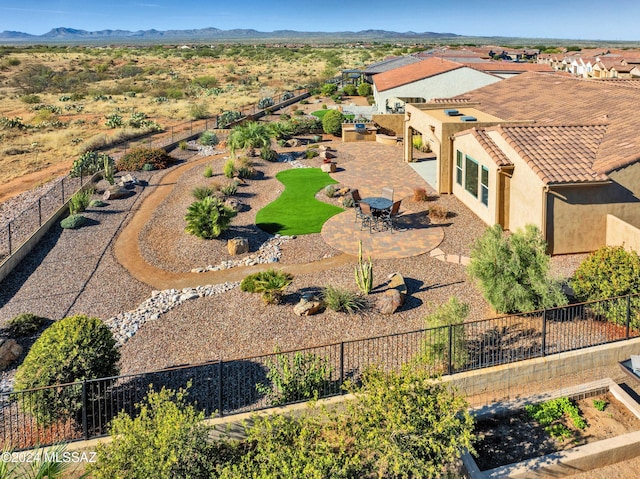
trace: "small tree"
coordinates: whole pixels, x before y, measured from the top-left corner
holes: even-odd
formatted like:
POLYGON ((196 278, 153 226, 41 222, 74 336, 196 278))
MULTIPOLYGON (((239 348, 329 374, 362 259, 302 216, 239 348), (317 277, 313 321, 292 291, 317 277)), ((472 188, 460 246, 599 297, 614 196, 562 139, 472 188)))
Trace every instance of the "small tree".
POLYGON ((322 117, 322 125, 324 133, 330 134, 336 136, 341 136, 342 130, 342 124, 344 120, 344 116, 340 111, 336 110, 330 110, 322 117))
POLYGON ((215 239, 227 229, 236 213, 233 209, 226 205, 219 198, 208 196, 201 200, 193 203, 188 207, 188 211, 185 217, 187 224, 185 231, 198 237, 204 239, 215 239))
POLYGON ((358 90, 358 95, 366 97, 372 94, 372 88, 370 84, 368 83, 360 83, 362 84, 358 85, 357 92, 358 90))
MULTIPOLYGON (((115 346, 116 342, 110 330, 100 319, 77 314, 58 321, 44 331, 35 343, 16 372, 15 387, 17 391, 74 382, 94 378, 108 377, 117 374, 117 362, 120 356, 119 350, 115 346)), ((39 423, 47 424, 61 418, 74 417, 78 412, 81 401, 81 388, 66 387, 61 389, 55 388, 39 390, 24 397, 22 404, 35 416, 39 423)))
POLYGON ((338 89, 336 84, 332 83, 325 83, 321 88, 321 94, 324 96, 331 96, 331 95, 336 93, 338 89))
POLYGON ((475 242, 471 254, 471 261, 468 268, 469 275, 476 280, 486 300, 500 313, 524 312, 566 304, 567 300, 557 282, 552 280, 549 275, 549 257, 546 253, 546 244, 538 228, 533 225, 526 225, 524 231, 517 231, 509 237, 504 236, 500 225, 493 225, 475 242))
MULTIPOLYGON (((572 287, 578 299, 582 301, 593 301, 640 293, 640 256, 634 251, 628 251, 622 246, 603 246, 584 260, 577 269, 571 282, 572 287)), ((597 312, 606 316, 610 321, 620 324, 626 324, 626 316, 627 302, 625 298, 605 304, 600 303, 593 306, 597 312)), ((638 326, 640 307, 640 297, 631 297, 632 325, 638 326)))

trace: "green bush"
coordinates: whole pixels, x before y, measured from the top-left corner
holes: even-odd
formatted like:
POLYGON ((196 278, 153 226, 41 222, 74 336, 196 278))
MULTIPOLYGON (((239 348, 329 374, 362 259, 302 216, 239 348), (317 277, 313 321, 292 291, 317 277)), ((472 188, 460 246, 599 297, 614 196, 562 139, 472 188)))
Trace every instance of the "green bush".
MULTIPOLYGON (((117 364, 120 355, 111 331, 100 319, 77 314, 58 321, 44 331, 34 344, 16 372, 14 389, 18 391, 79 381, 86 379, 108 377, 118 374, 117 364)), ((81 403, 81 388, 68 387, 61 389, 54 388, 41 390, 28 396, 24 396, 22 407, 27 409, 40 424, 48 424, 62 418, 75 418, 81 403)))
POLYGON ((526 225, 524 231, 518 230, 508 237, 504 234, 499 224, 489 228, 485 232, 474 244, 471 254, 471 261, 468 268, 469 275, 476 280, 486 300, 500 313, 509 313, 530 311, 567 304, 567 300, 562 291, 560 285, 549 277, 550 259, 546 252, 546 244, 539 230, 533 225, 526 225))
POLYGON ((16 316, 9 321, 8 326, 9 333, 14 337, 24 337, 31 336, 38 332, 42 326, 46 324, 49 321, 47 319, 30 313, 23 313, 16 316))
POLYGON ((218 117, 217 124, 218 128, 226 128, 232 123, 238 120, 243 116, 241 112, 237 111, 225 111, 218 117))
POLYGON ((274 162, 278 160, 278 153, 269 146, 266 146, 262 147, 260 152, 260 156, 263 160, 271 162, 274 162))
POLYGON ((322 292, 322 298, 325 305, 330 309, 337 312, 344 312, 351 314, 366 308, 367 302, 365 298, 359 294, 346 289, 332 286, 326 286, 322 292))
POLYGON ((219 139, 216 133, 211 131, 206 131, 204 132, 203 132, 199 139, 200 144, 204 146, 214 146, 218 144, 219 143, 219 139))
POLYGON ((270 269, 252 274, 244 278, 239 286, 242 291, 254 293, 261 293, 263 301, 268 304, 275 304, 280 303, 285 289, 290 285, 293 279, 292 275, 283 271, 270 269))
POLYGON ((37 104, 41 103, 41 97, 35 94, 28 94, 20 96, 20 99, 23 103, 28 104, 37 104))
MULTIPOLYGON (((640 293, 640 256, 634 251, 628 251, 622 246, 603 246, 586 258, 577 269, 570 283, 578 299, 582 301, 593 301, 640 293)), ((605 315, 608 320, 618 324, 626 324, 627 302, 626 297, 619 300, 605 303, 595 303, 592 307, 597 313, 605 315)), ((636 328, 640 326, 640 297, 632 297, 630 301, 632 326, 636 328)))
POLYGON ((319 154, 317 150, 312 148, 307 148, 309 149, 305 150, 305 159, 310 159, 319 156, 319 154))
POLYGON ((89 207, 93 208, 96 207, 103 207, 107 206, 107 203, 103 201, 98 199, 94 199, 89 203, 89 207))
POLYGON ((87 218, 83 216, 78 214, 73 214, 75 215, 70 215, 62 220, 61 219, 60 226, 64 229, 76 229, 81 227, 86 224, 87 218))
POLYGON ((262 122, 250 121, 234 127, 230 133, 228 139, 228 144, 229 150, 232 155, 238 150, 244 150, 248 151, 265 147, 271 145, 271 130, 267 124, 262 122))
POLYGON ((343 87, 342 92, 344 95, 349 96, 355 96, 357 93, 357 88, 352 84, 348 84, 343 87))
POLYGON ((235 163, 233 159, 228 159, 225 163, 223 167, 223 172, 226 178, 232 178, 236 175, 236 170, 235 163))
POLYGON ((142 171, 152 171, 155 169, 153 164, 148 163, 144 163, 142 167, 142 171))
POLYGON ((236 194, 237 192, 238 184, 236 181, 232 181, 226 185, 222 186, 220 190, 222 194, 226 197, 230 197, 236 194))
POLYGON ((336 93, 338 89, 337 85, 333 83, 325 83, 321 88, 321 94, 324 96, 328 96, 332 95, 336 93))
POLYGON ((252 167, 248 166, 242 166, 238 168, 237 172, 237 176, 242 179, 248 179, 253 177, 255 173, 255 171, 252 167))
POLYGON ((468 359, 464 322, 468 315, 470 309, 468 304, 462 303, 455 297, 451 297, 448 302, 438 306, 434 312, 425 318, 425 327, 429 329, 425 336, 422 346, 422 352, 417 361, 428 368, 432 368, 439 373, 447 373, 449 361, 449 351, 452 351, 451 363, 456 370, 465 365, 468 359), (449 335, 449 326, 451 326, 451 335, 449 335), (450 338, 452 342, 451 349, 449 345, 450 338))
POLYGON ((70 176, 75 177, 91 175, 103 169, 106 160, 112 165, 114 162, 112 157, 104 153, 93 151, 87 151, 81 155, 78 159, 74 160, 70 174, 70 176))
POLYGON ((197 186, 192 189, 192 196, 197 200, 202 200, 208 197, 213 196, 216 190, 209 186, 197 186))
POLYGON ((187 225, 185 231, 198 237, 204 239, 211 239, 216 238, 227 229, 236 213, 233 209, 225 205, 220 199, 213 197, 207 197, 199 201, 194 202, 189 206, 185 218, 187 225))
POLYGON ((267 360, 266 365, 268 369, 267 376, 268 384, 256 383, 256 391, 267 396, 271 406, 278 406, 296 401, 316 399, 329 389, 332 370, 327 360, 312 354, 305 354, 301 352, 297 352, 292 355, 276 354, 273 360, 267 360))
POLYGON ((185 141, 183 140, 179 142, 179 146, 180 150, 185 151, 188 149, 188 143, 185 141))
POLYGON ((266 109, 274 105, 274 101, 273 98, 269 97, 263 97, 265 98, 261 98, 258 102, 258 109, 266 109))
POLYGON ((367 97, 371 95, 372 95, 372 88, 370 84, 368 83, 360 83, 362 84, 358 85, 357 91, 359 96, 367 97))
POLYGON ((95 463, 90 463, 87 470, 94 479, 130 478, 152 478, 161 479, 190 478, 194 479, 215 477, 216 463, 229 458, 229 453, 233 448, 232 444, 217 443, 209 440, 210 427, 203 423, 204 415, 186 402, 187 393, 181 389, 176 392, 163 388, 159 393, 150 389, 142 403, 137 405, 138 414, 133 418, 122 411, 110 424, 110 433, 113 440, 109 443, 101 443, 97 446, 95 463))
POLYGON ((166 168, 171 164, 172 160, 171 158, 164 149, 160 148, 139 147, 132 150, 117 160, 116 166, 119 171, 140 171, 146 163, 150 165, 155 169, 162 169, 166 168))
POLYGON ((114 114, 107 115, 106 118, 105 126, 106 126, 113 129, 115 128, 119 128, 124 126, 124 122, 123 118, 120 114, 116 113, 112 113, 114 114))
POLYGON ((324 133, 330 134, 336 136, 341 136, 342 129, 342 125, 344 118, 343 114, 337 110, 330 110, 322 117, 322 125, 324 133))
POLYGON ((83 188, 79 190, 73 195, 71 197, 68 204, 69 208, 69 212, 71 216, 76 215, 81 212, 85 210, 90 204, 92 195, 95 193, 95 188, 91 187, 87 188, 83 188))
POLYGON ((206 103, 198 103, 196 104, 192 104, 189 109, 189 112, 192 119, 196 120, 209 118, 210 116, 206 103))
POLYGON ((213 175, 213 170, 211 166, 207 166, 204 171, 202 175, 206 178, 211 178, 213 175))

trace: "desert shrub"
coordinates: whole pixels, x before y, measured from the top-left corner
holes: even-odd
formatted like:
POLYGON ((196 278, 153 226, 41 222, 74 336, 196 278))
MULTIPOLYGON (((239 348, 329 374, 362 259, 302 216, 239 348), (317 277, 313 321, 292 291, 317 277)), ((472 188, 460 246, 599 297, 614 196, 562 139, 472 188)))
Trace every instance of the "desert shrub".
POLYGON ((164 149, 160 148, 139 147, 131 150, 126 154, 117 160, 116 166, 119 171, 138 171, 142 169, 145 164, 153 165, 153 169, 162 169, 167 168, 172 161, 171 158, 164 149))
POLYGON ((26 104, 37 104, 41 103, 41 97, 35 94, 25 94, 27 95, 22 95, 19 100, 26 104))
POLYGON ((219 81, 216 77, 212 76, 199 76, 192 80, 194 84, 204 89, 215 88, 219 86, 219 81))
POLYGON ((204 103, 196 103, 189 106, 189 113, 192 119, 196 120, 201 119, 209 118, 210 116, 207 105, 204 103))
POLYGON ((238 183, 236 181, 232 181, 234 182, 231 182, 226 185, 222 186, 220 190, 222 194, 226 197, 230 197, 236 194, 237 192, 238 187, 238 183))
POLYGON ((274 105, 274 101, 273 98, 269 97, 264 97, 259 100, 257 105, 259 110, 260 109, 266 109, 274 105))
POLYGON ((333 83, 325 83, 321 88, 321 94, 324 96, 328 96, 332 95, 336 93, 338 89, 337 85, 333 83))
POLYGON ((235 126, 230 133, 228 139, 229 152, 233 155, 236 150, 245 150, 247 151, 271 145, 271 130, 266 123, 252 121, 235 126))
POLYGON ((70 215, 65 218, 60 222, 60 226, 64 229, 76 229, 81 227, 86 224, 87 218, 79 214, 73 214, 75 215, 70 215))
POLYGON ((342 91, 344 95, 349 96, 355 96, 357 93, 357 89, 355 85, 351 84, 348 84, 343 87, 342 91))
POLYGON ((372 86, 368 83, 360 83, 362 84, 358 85, 357 91, 359 96, 367 97, 371 95, 372 95, 372 86))
POLYGON ((0 129, 18 129, 20 130, 28 128, 22 121, 20 117, 11 118, 5 117, 0 117, 0 129))
POLYGON ((123 118, 120 114, 116 113, 112 113, 114 114, 107 115, 106 118, 105 126, 109 128, 119 128, 124 126, 124 120, 123 118))
POLYGON ((204 198, 213 196, 216 190, 213 188, 209 186, 197 186, 192 189, 192 196, 197 200, 203 200, 204 198))
POLYGON ((469 312, 469 305, 461 302, 455 297, 451 297, 448 302, 438 306, 434 312, 425 318, 425 326, 430 329, 425 335, 422 345, 422 350, 418 360, 422 365, 431 368, 440 373, 446 373, 450 359, 454 368, 458 369, 464 366, 468 359, 464 324, 469 312), (450 338, 452 342, 451 349, 449 345, 450 338), (449 359, 449 351, 453 353, 449 359), (451 330, 451 336, 449 332, 449 326, 451 330))
POLYGON ((147 163, 145 163, 142 167, 142 171, 152 171, 155 169, 153 164, 147 163))
POLYGON ((232 178, 235 176, 236 172, 236 168, 235 163, 233 159, 228 159, 225 163, 223 167, 223 172, 226 178, 232 178))
POLYGON ((429 200, 429 196, 426 189, 421 187, 417 187, 413 189, 413 201, 418 202, 424 202, 429 200))
POLYGON ((292 282, 293 278, 291 274, 285 272, 272 269, 267 270, 249 275, 242 280, 240 287, 242 291, 254 293, 261 293, 263 300, 268 304, 276 304, 280 302, 285 288, 292 282))
POLYGON ((118 477, 167 479, 180 478, 197 478, 219 477, 214 472, 218 461, 229 458, 228 451, 232 450, 231 444, 210 441, 208 435, 211 428, 203 423, 204 415, 187 402, 187 392, 182 389, 175 391, 164 388, 158 392, 150 388, 145 398, 136 408, 138 412, 134 418, 123 412, 111 421, 110 432, 113 442, 99 444, 96 451, 96 462, 89 465, 87 469, 92 478, 99 479, 109 479, 118 477))
POLYGON ((441 222, 447 219, 449 215, 449 211, 446 208, 439 204, 434 204, 429 207, 428 214, 432 221, 441 222))
POLYGON ((211 166, 207 166, 204 171, 202 175, 206 178, 211 178, 213 175, 213 170, 211 166))
POLYGON ((148 127, 155 127, 159 130, 159 126, 154 121, 150 120, 144 112, 132 112, 127 122, 127 125, 132 128, 136 128, 136 129, 148 127))
MULTIPOLYGON (((111 331, 100 319, 81 315, 77 315, 61 319, 45 330, 35 342, 16 373, 14 387, 17 391, 79 381, 87 379, 115 376, 118 372, 117 365, 120 355, 111 331)), ((81 400, 81 388, 68 387, 61 389, 53 388, 40 390, 26 397, 22 405, 42 424, 47 424, 61 418, 73 417, 77 414, 81 400)))
POLYGON ((319 154, 317 150, 312 148, 307 148, 309 149, 305 150, 305 159, 310 159, 319 156, 319 154))
POLYGON ((303 116, 305 114, 304 111, 300 110, 297 110, 292 113, 296 116, 303 116))
POLYGON ((203 132, 199 139, 200 144, 204 146, 214 146, 218 144, 219 143, 219 139, 216 133, 211 131, 206 131, 204 132, 203 132))
POLYGON ((106 154, 96 151, 87 151, 81 155, 78 159, 74 160, 70 173, 70 176, 75 177, 91 175, 103 169, 106 161, 113 165, 113 158, 106 154))
POLYGON ((31 313, 22 313, 12 318, 7 325, 9 332, 13 337, 24 337, 31 336, 38 332, 42 326, 43 326, 48 322, 47 318, 41 317, 31 313))
POLYGON ((216 238, 228 228, 232 219, 237 214, 234 210, 226 205, 218 198, 209 196, 199 201, 194 202, 189 206, 185 219, 187 223, 185 231, 198 237, 204 239, 211 239, 216 238))
POLYGON ((88 206, 90 204, 92 195, 95 193, 95 188, 91 186, 92 187, 86 187, 79 190, 69 199, 69 211, 70 215, 75 215, 80 212, 84 211, 88 206))
POLYGON ((255 174, 255 170, 252 167, 248 166, 240 166, 237 170, 237 175, 239 178, 246 179, 252 178, 255 174))
POLYGON ((271 162, 274 162, 278 160, 278 153, 269 146, 266 146, 262 147, 260 152, 260 156, 263 160, 271 162))
POLYGON ((336 136, 341 136, 342 128, 342 124, 344 119, 344 115, 340 111, 336 110, 329 110, 322 119, 322 125, 324 133, 330 134, 336 136))
POLYGON ((550 266, 549 257, 546 253, 546 244, 538 228, 533 225, 526 225, 524 231, 518 230, 508 237, 504 234, 499 224, 487 229, 483 235, 474 243, 471 254, 471 261, 468 268, 469 275, 476 280, 485 299, 500 313, 524 312, 567 304, 567 300, 558 283, 550 278, 549 272, 550 266))
POLYGON ((181 140, 179 143, 179 146, 180 150, 184 151, 188 149, 188 144, 185 140, 181 140))
POLYGON ((226 128, 232 123, 238 120, 243 116, 241 112, 232 110, 230 111, 226 111, 219 115, 217 120, 217 124, 218 128, 226 128))
POLYGON ((103 201, 98 199, 94 199, 89 203, 89 207, 103 207, 107 206, 107 203, 103 201))
MULTIPOLYGON (((622 246, 603 246, 591 254, 580 264, 571 281, 571 285, 577 298, 582 301, 593 301, 640 293, 640 257, 634 250, 628 251, 622 246)), ((626 298, 606 303, 596 303, 592 306, 597 313, 604 314, 608 320, 618 324, 626 324, 627 302, 626 298)), ((635 296, 630 299, 632 326, 638 327, 640 311, 640 297, 635 296)))
POLYGON ((301 400, 317 399, 330 388, 331 369, 327 360, 313 354, 308 354, 297 352, 292 355, 286 354, 276 354, 273 360, 266 360, 268 371, 266 375, 268 383, 256 383, 256 390, 260 393, 266 395, 271 406, 277 406, 301 400))
POLYGON ((367 302, 365 298, 359 294, 343 288, 331 286, 326 286, 322 292, 322 298, 326 306, 330 309, 337 312, 344 312, 352 314, 363 309, 367 306, 367 302))

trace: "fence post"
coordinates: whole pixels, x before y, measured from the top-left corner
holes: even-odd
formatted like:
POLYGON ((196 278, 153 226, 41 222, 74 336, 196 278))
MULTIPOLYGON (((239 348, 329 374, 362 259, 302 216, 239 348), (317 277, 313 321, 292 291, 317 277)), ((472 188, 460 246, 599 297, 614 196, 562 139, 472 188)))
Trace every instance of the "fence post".
POLYGON ((171 141, 173 144, 174 138, 174 128, 172 125, 171 130, 171 141))
POLYGON ((627 296, 627 302, 626 300, 627 305, 626 310, 626 339, 629 339, 630 335, 630 323, 631 311, 630 296, 631 298, 630 292, 627 296))
POLYGON ((191 120, 190 123, 190 136, 194 135, 193 134, 193 120, 191 120))
POLYGON ((62 201, 63 206, 65 202, 64 179, 64 176, 61 182, 61 187, 62 201))
POLYGON ((9 256, 13 255, 12 254, 12 249, 11 230, 11 223, 10 221, 7 225, 8 233, 8 244, 9 256))
POLYGON ((546 356, 546 344, 547 314, 547 310, 545 309, 543 310, 542 325, 542 343, 541 350, 542 348, 541 354, 543 357, 546 356))
POLYGON ((82 421, 83 433, 85 440, 89 439, 88 423, 87 408, 87 384, 86 380, 83 380, 82 385, 82 421))
POLYGON ((220 358, 218 361, 218 413, 219 417, 223 417, 223 400, 222 396, 223 392, 223 374, 222 361, 220 358))
POLYGON ((342 394, 342 390, 343 392, 342 386, 344 382, 344 342, 341 342, 340 345, 339 371, 340 373, 340 390, 342 394))
POLYGON ((41 201, 41 197, 39 197, 38 200, 38 208, 39 222, 39 226, 42 226, 42 218, 41 201))
POLYGON ((448 348, 448 373, 449 375, 453 374, 453 356, 452 358, 453 352, 453 325, 449 324, 451 325, 448 325, 448 343, 449 341, 448 348))

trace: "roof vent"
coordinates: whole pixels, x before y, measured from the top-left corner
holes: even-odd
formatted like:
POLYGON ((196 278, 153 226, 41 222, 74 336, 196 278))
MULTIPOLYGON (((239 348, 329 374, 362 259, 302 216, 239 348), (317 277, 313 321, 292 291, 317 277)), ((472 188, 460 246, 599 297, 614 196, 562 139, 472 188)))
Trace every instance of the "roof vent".
POLYGON ((456 109, 445 109, 444 112, 447 116, 456 116, 460 115, 459 111, 456 109))
POLYGON ((477 118, 473 116, 463 116, 459 119, 463 122, 476 122, 477 120, 477 118))

